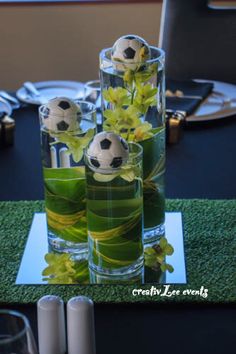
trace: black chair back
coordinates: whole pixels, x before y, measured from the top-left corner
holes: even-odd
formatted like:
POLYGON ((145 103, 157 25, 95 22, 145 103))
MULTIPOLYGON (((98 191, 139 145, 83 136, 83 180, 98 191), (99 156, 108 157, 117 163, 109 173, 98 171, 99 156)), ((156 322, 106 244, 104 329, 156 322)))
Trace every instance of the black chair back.
POLYGON ((162 22, 160 38, 160 46, 166 51, 166 70, 167 76, 178 80, 197 78, 209 79, 236 83, 236 9, 219 8, 211 8, 208 4, 208 0, 164 0, 162 15, 162 22))

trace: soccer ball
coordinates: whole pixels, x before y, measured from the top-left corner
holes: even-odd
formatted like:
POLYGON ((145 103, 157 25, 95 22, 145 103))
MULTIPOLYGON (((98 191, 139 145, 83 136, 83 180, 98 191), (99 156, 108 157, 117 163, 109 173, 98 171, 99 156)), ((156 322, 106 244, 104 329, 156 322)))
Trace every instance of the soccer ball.
POLYGON ((76 104, 71 100, 65 97, 61 97, 52 99, 43 107, 42 112, 42 120, 44 125, 48 130, 56 132, 70 131, 74 131, 78 129, 81 119, 82 113, 79 105, 76 104))
POLYGON ((111 59, 115 62, 120 62, 125 64, 114 63, 115 68, 119 71, 123 71, 127 69, 135 70, 139 67, 140 63, 146 62, 151 56, 151 52, 148 43, 142 38, 138 36, 134 35, 127 35, 119 38, 114 44, 112 48, 111 59))
POLYGON ((129 155, 129 151, 127 142, 123 138, 116 134, 112 132, 101 132, 94 137, 88 148, 89 164, 91 169, 96 172, 107 174, 114 173, 118 170, 127 162, 129 155))

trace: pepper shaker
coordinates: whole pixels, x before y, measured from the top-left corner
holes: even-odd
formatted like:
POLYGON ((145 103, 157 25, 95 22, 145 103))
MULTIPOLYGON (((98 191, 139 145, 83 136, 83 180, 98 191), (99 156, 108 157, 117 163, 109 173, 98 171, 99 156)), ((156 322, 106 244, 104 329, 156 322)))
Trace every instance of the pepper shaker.
POLYGON ((93 301, 87 297, 83 296, 71 298, 67 304, 67 334, 68 350, 68 354, 96 354, 95 343, 94 315, 94 310, 93 301))

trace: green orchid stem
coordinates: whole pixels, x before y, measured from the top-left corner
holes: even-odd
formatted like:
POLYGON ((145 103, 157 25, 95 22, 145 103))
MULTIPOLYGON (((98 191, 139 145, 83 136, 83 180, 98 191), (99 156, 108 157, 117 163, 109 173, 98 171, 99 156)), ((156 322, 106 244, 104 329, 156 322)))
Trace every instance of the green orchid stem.
POLYGON ((134 88, 133 92, 132 90, 131 99, 131 104, 133 104, 135 96, 136 88, 134 88))

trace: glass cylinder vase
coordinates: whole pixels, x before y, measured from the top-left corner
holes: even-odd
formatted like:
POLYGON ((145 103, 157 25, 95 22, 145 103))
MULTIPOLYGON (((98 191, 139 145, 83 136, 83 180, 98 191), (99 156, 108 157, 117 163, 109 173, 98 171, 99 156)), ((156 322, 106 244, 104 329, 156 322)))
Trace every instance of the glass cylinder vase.
POLYGON ((165 89, 164 66, 164 53, 161 49, 154 47, 150 47, 151 55, 150 59, 144 62, 134 63, 116 62, 111 59, 112 48, 102 50, 100 54, 100 74, 102 97, 103 129, 117 133, 127 140, 139 143, 143 148, 143 185, 144 207, 144 242, 149 243, 157 240, 164 235, 165 209, 164 181, 165 165, 165 89))
MULTIPOLYGON (((97 172, 94 166, 91 162, 93 158, 85 151, 86 168, 87 208, 88 234, 88 251, 89 265, 90 269, 100 274, 109 275, 125 275, 133 273, 143 266, 143 244, 142 240, 143 232, 143 204, 142 181, 142 147, 134 143, 129 143, 129 159, 119 170, 103 171, 97 172)), ((106 165, 107 161, 102 161, 106 165)), ((102 162, 100 157, 99 162, 102 162)))
MULTIPOLYGON (((46 127, 45 122, 47 118, 47 107, 44 105, 39 108, 40 123, 41 131, 41 146, 45 196, 45 202, 47 222, 49 250, 61 253, 69 253, 76 257, 80 257, 82 253, 87 252, 87 232, 86 209, 85 186, 85 171, 83 154, 86 147, 96 132, 96 107, 92 103, 84 101, 77 101, 81 111, 76 130, 59 131, 55 129, 51 130, 46 127)), ((61 117, 54 115, 53 119, 60 121, 61 117)))

